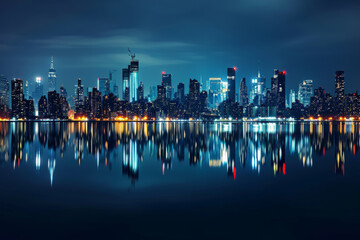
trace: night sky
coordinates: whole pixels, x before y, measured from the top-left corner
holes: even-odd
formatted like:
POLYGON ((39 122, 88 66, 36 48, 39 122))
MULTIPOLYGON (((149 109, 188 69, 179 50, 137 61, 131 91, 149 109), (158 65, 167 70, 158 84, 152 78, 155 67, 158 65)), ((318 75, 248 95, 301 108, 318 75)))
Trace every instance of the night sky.
POLYGON ((237 88, 239 87, 240 77, 250 78, 256 76, 259 64, 269 87, 274 68, 287 71, 287 95, 290 88, 298 89, 299 82, 305 79, 314 79, 314 87, 322 86, 333 95, 334 88, 334 74, 336 70, 345 70, 345 91, 350 92, 360 88, 359 73, 360 1, 306 0, 230 0, 215 1, 195 0, 121 1, 117 0, 101 1, 48 1, 4 0, 0 5, 0 72, 11 78, 18 77, 32 81, 39 75, 46 78, 50 63, 50 56, 54 56, 59 88, 60 84, 64 84, 69 94, 74 93, 74 85, 78 77, 82 78, 86 87, 95 86, 97 77, 107 76, 110 70, 118 70, 114 75, 115 79, 121 80, 121 68, 126 67, 130 60, 127 51, 128 46, 135 53, 140 62, 140 81, 144 81, 146 94, 150 86, 160 84, 162 71, 173 74, 173 85, 183 81, 188 88, 189 78, 202 79, 204 83, 210 77, 219 77, 226 78, 226 67, 237 66, 237 88))

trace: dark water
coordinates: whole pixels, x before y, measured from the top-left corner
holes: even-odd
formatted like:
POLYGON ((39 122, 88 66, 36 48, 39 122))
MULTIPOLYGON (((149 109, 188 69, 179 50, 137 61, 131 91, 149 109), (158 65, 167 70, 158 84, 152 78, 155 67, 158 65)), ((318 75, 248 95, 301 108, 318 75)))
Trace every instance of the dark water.
POLYGON ((101 239, 113 236, 117 239, 195 239, 256 238, 276 239, 303 238, 358 238, 360 229, 360 127, 358 123, 274 123, 240 124, 222 123, 211 124, 193 123, 0 123, 0 239, 36 238, 41 239, 85 239, 94 238, 101 239))

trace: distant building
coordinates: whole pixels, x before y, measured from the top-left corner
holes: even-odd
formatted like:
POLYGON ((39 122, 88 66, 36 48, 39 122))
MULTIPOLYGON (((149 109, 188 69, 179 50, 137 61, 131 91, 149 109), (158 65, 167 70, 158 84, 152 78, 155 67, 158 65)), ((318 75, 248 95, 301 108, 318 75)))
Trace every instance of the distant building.
POLYGON ((110 91, 110 83, 109 78, 98 78, 97 81, 97 88, 102 94, 103 95, 109 95, 110 91))
POLYGON ((140 82, 140 84, 137 90, 138 100, 140 101, 144 100, 144 86, 142 82, 140 82))
POLYGON ((122 71, 122 77, 123 85, 122 83, 123 89, 122 87, 123 91, 123 95, 122 96, 125 101, 129 101, 129 68, 123 68, 122 71))
POLYGON ((60 97, 65 97, 63 98, 67 99, 67 92, 63 85, 61 85, 60 90, 60 97))
POLYGON ((4 75, 0 75, 0 104, 7 105, 5 106, 10 107, 10 102, 9 104, 10 98, 9 94, 10 90, 10 86, 9 82, 5 76, 4 75))
POLYGON ((151 86, 150 89, 150 94, 149 98, 150 96, 150 101, 155 101, 157 97, 157 87, 155 86, 151 86))
POLYGON ((299 92, 298 94, 300 103, 302 103, 305 107, 309 105, 310 104, 310 100, 313 94, 313 80, 303 80, 299 85, 299 92))
POLYGON ((79 78, 78 81, 77 85, 75 87, 75 95, 74 99, 75 105, 75 111, 78 113, 83 111, 84 99, 84 92, 81 78, 79 78))
POLYGON ((35 88, 33 93, 32 94, 33 99, 36 104, 39 100, 41 96, 43 96, 44 92, 43 94, 43 87, 42 78, 40 77, 36 77, 35 80, 35 88))
POLYGON ((101 92, 98 91, 97 88, 93 88, 91 93, 89 93, 90 111, 90 117, 93 118, 101 118, 102 116, 102 103, 101 92))
POLYGON ((172 85, 171 74, 167 74, 164 72, 162 72, 162 84, 165 88, 166 92, 166 98, 171 99, 172 97, 172 85))
POLYGON ((15 79, 11 81, 11 92, 12 112, 12 116, 17 119, 23 118, 25 117, 24 106, 23 84, 23 81, 20 79, 15 79))
POLYGON ((39 101, 38 102, 38 116, 41 118, 47 118, 48 107, 47 103, 47 99, 45 95, 44 95, 42 96, 41 96, 39 101))
POLYGON ((61 114, 60 96, 56 91, 49 91, 48 94, 48 117, 52 119, 55 119, 60 118, 61 114))
POLYGON ((345 93, 344 89, 345 83, 344 75, 344 71, 336 71, 335 76, 335 94, 336 108, 336 112, 339 114, 343 115, 345 110, 345 93))
POLYGON ((55 71, 53 57, 51 57, 51 63, 48 75, 48 91, 52 91, 56 90, 56 69, 55 71))
POLYGON ((223 88, 222 79, 220 78, 209 78, 209 99, 210 107, 214 109, 217 109, 220 103, 224 100, 222 96, 222 92, 223 88))
POLYGON ((177 95, 178 101, 181 105, 182 104, 185 102, 185 87, 184 83, 179 83, 177 87, 177 95))
POLYGON ((249 102, 247 90, 246 79, 244 78, 242 78, 240 84, 240 101, 239 101, 241 106, 245 106, 249 104, 249 102))
POLYGON ((228 68, 227 71, 228 90, 228 94, 227 99, 231 101, 229 102, 235 102, 236 88, 236 84, 235 75, 236 67, 232 67, 234 68, 228 68))
POLYGON ((259 72, 257 77, 252 79, 251 81, 250 100, 249 102, 254 104, 255 105, 259 105, 263 102, 264 98, 266 95, 266 78, 262 76, 261 76, 260 72, 259 72))
POLYGON ((271 80, 271 101, 273 107, 274 105, 277 109, 277 112, 280 113, 285 109, 285 80, 286 72, 275 69, 273 78, 271 80))
POLYGON ((296 98, 296 94, 294 90, 292 89, 290 89, 289 97, 288 102, 289 108, 292 108, 292 103, 295 102, 296 98))
POLYGON ((131 102, 138 101, 137 91, 139 84, 139 78, 138 74, 139 68, 139 62, 140 61, 136 60, 132 57, 131 64, 130 62, 129 69, 129 101, 131 102))

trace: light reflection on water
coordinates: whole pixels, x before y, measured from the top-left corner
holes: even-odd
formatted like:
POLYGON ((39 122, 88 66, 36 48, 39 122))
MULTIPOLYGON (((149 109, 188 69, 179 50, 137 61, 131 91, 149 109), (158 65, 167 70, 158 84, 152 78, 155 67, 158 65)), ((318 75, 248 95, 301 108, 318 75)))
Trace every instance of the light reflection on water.
POLYGON ((314 154, 321 158, 326 158, 333 162, 335 174, 345 175, 345 154, 357 154, 360 144, 359 137, 360 129, 358 123, 333 123, 329 122, 276 124, 272 123, 216 123, 212 124, 198 123, 138 123, 134 122, 122 123, 106 123, 94 122, 64 123, 58 122, 46 123, 42 122, 18 123, 13 123, 2 122, 0 126, 0 163, 4 165, 11 164, 14 170, 28 164, 35 166, 33 170, 38 171, 45 167, 49 172, 50 184, 53 184, 57 165, 64 156, 64 152, 73 152, 73 165, 81 166, 85 156, 93 156, 97 169, 103 164, 111 170, 114 162, 119 161, 124 175, 128 176, 133 183, 141 178, 140 170, 144 161, 150 161, 150 156, 155 156, 162 163, 157 165, 163 175, 168 171, 176 171, 173 166, 174 161, 181 162, 189 166, 220 168, 226 169, 227 175, 235 179, 239 170, 247 165, 258 174, 271 169, 274 175, 287 175, 287 162, 296 159, 303 167, 310 168, 314 166, 314 154), (334 156, 329 153, 329 149, 334 149, 334 156))

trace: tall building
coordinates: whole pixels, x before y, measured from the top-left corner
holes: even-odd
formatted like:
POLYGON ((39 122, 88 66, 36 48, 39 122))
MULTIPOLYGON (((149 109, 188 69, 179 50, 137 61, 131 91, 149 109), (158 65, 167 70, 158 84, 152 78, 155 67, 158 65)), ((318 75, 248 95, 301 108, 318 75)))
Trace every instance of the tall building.
POLYGON ((76 84, 75 89, 75 95, 74 99, 75 107, 76 112, 81 112, 84 104, 84 95, 82 81, 80 77, 78 80, 77 86, 76 84))
POLYGON ((215 109, 217 109, 220 103, 223 101, 222 96, 222 92, 223 88, 222 79, 220 78, 209 78, 209 98, 210 106, 215 109))
POLYGON ((129 101, 129 68, 123 68, 122 71, 122 85, 123 95, 122 93, 123 100, 129 101))
POLYGON ((345 106, 345 94, 344 87, 345 83, 344 76, 344 71, 336 71, 335 76, 335 95, 336 109, 336 113, 340 114, 344 114, 345 106))
POLYGON ((254 103, 256 105, 260 105, 263 101, 263 100, 266 95, 266 78, 262 76, 261 75, 259 70, 257 77, 252 79, 251 83, 250 98, 250 103, 254 103))
POLYGON ((49 118, 53 119, 60 118, 61 114, 60 98, 59 93, 58 94, 55 90, 53 91, 49 91, 48 94, 48 114, 49 118))
POLYGON ((292 102, 293 104, 296 100, 296 94, 294 90, 292 89, 290 89, 289 97, 288 102, 289 109, 290 108, 292 108, 292 102))
POLYGON ((149 95, 150 99, 148 100, 152 101, 155 101, 157 97, 157 87, 155 86, 151 86, 150 89, 150 97, 149 95))
POLYGON ((89 93, 90 111, 90 117, 93 118, 101 118, 102 116, 102 109, 101 92, 96 89, 98 88, 93 88, 91 93, 89 93))
POLYGON ((29 99, 30 95, 29 91, 30 91, 29 81, 27 80, 23 80, 23 85, 24 97, 25 99, 29 99))
POLYGON ((103 96, 105 95, 109 95, 110 91, 110 83, 109 78, 98 78, 97 81, 97 89, 101 92, 103 96))
POLYGON ((39 105, 37 104, 41 97, 42 95, 43 97, 43 89, 42 78, 40 77, 36 77, 35 80, 35 88, 33 93, 32 94, 33 100, 34 98, 35 105, 36 107, 39 105))
POLYGON ((246 81, 246 78, 242 78, 240 84, 240 104, 241 106, 245 106, 248 105, 249 101, 248 97, 246 81))
POLYGON ((48 107, 47 103, 47 99, 45 95, 41 96, 39 101, 38 102, 38 116, 41 118, 45 118, 47 117, 48 107))
POLYGON ((24 104, 23 85, 23 81, 20 79, 15 79, 11 81, 11 92, 12 112, 12 116, 16 118, 17 119, 23 118, 25 117, 24 106, 25 108, 24 104))
POLYGON ((228 89, 228 94, 227 99, 231 102, 235 102, 236 92, 236 84, 235 75, 236 67, 232 67, 234 68, 228 68, 227 71, 228 89))
POLYGON ((142 82, 140 82, 140 84, 137 90, 138 100, 140 101, 144 100, 144 86, 142 82))
POLYGON ((189 98, 190 102, 194 103, 198 101, 199 100, 200 90, 200 83, 195 79, 190 79, 189 90, 189 98))
POLYGON ((135 56, 132 56, 132 58, 131 62, 129 66, 129 101, 132 102, 133 102, 138 100, 137 91, 139 84, 139 78, 138 74, 139 68, 139 61, 134 59, 135 56))
POLYGON ((60 90, 60 97, 65 97, 63 98, 67 99, 67 92, 63 85, 61 85, 60 90))
POLYGON ((277 107, 278 112, 280 112, 285 109, 285 80, 286 72, 275 69, 273 78, 271 80, 271 100, 272 106, 273 106, 277 107))
POLYGON ((162 72, 162 84, 165 88, 166 92, 166 98, 171 99, 172 95, 172 87, 171 78, 171 74, 167 74, 164 72, 162 72))
POLYGON ((4 75, 0 75, 0 104, 7 105, 5 106, 10 107, 9 101, 10 101, 9 93, 10 91, 10 87, 9 82, 5 76, 4 75))
POLYGON ((51 57, 51 62, 49 71, 48 76, 48 91, 52 91, 56 90, 56 71, 54 67, 53 57, 51 57))
POLYGON ((184 83, 179 83, 177 87, 177 95, 178 101, 181 105, 182 104, 185 102, 185 87, 184 83))
POLYGON ((303 80, 299 85, 299 90, 298 94, 300 103, 301 103, 305 106, 308 106, 310 103, 311 98, 313 94, 313 80, 303 80))
POLYGON ((164 86, 162 85, 158 85, 157 88, 157 101, 162 105, 160 106, 164 106, 166 98, 166 90, 164 86))

